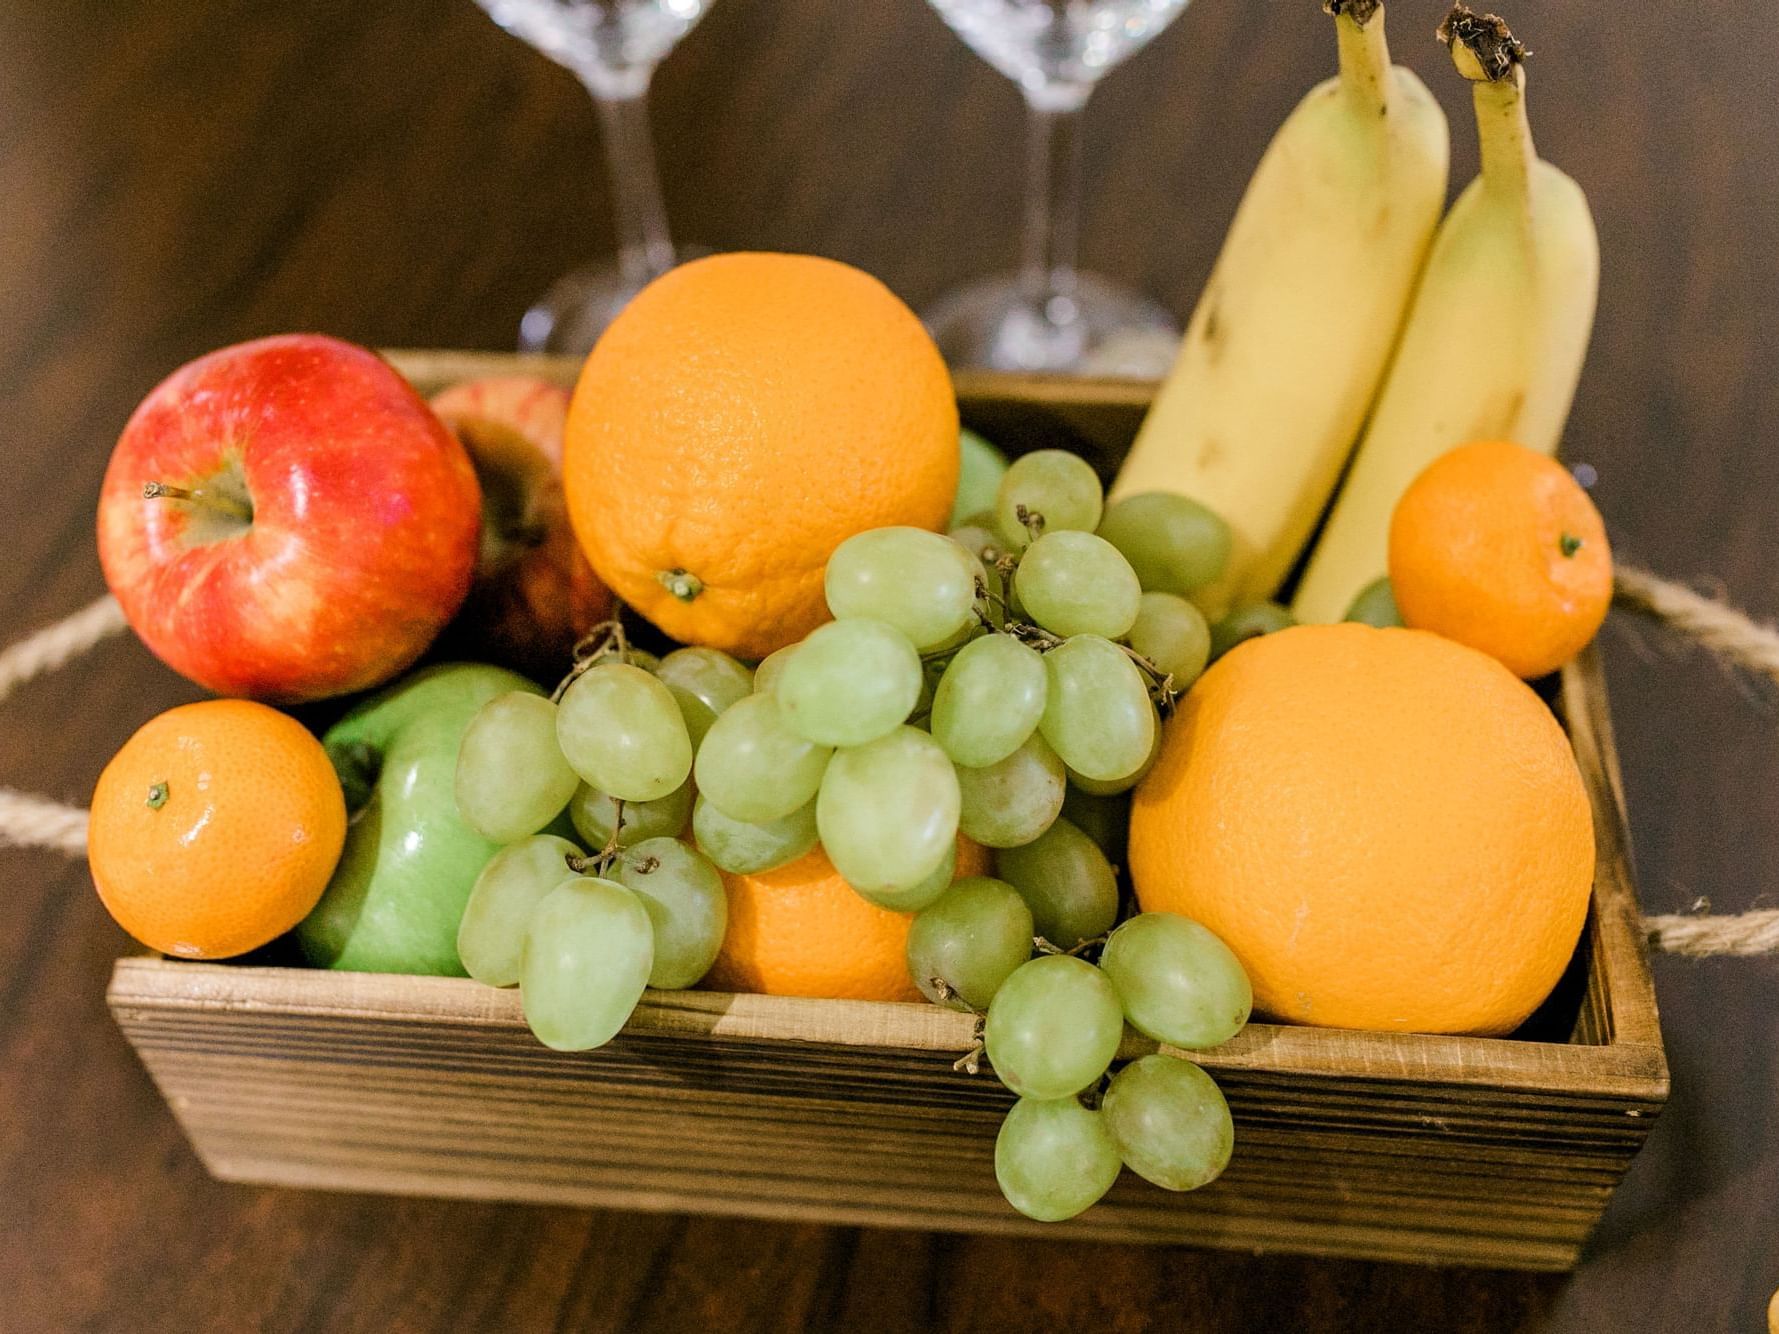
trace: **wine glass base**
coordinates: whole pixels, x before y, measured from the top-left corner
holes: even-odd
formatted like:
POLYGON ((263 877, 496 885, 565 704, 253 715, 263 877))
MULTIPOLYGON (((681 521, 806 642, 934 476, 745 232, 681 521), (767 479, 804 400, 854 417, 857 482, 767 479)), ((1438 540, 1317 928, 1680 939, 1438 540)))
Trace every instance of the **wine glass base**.
MULTIPOLYGON (((519 351, 585 356, 608 325, 653 276, 636 279, 612 263, 583 266, 558 279, 521 319, 518 343, 519 351)), ((712 253, 705 247, 683 246, 675 249, 675 261, 680 263, 712 253)))
POLYGON ((1077 272, 1070 295, 1035 303, 1018 275, 985 278, 952 290, 930 306, 923 317, 949 366, 959 368, 1158 378, 1168 370, 1178 346, 1181 329, 1170 313, 1150 298, 1100 275, 1077 272))

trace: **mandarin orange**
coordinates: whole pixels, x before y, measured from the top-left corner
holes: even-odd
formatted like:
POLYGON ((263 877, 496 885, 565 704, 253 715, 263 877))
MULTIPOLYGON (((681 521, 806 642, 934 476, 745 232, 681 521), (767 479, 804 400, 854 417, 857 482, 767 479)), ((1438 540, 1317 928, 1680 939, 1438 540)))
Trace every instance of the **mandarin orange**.
POLYGON ((1239 645, 1199 678, 1166 728, 1157 765, 1136 791, 1129 834, 1129 864, 1142 909, 1180 913, 1202 923, 1229 944, 1251 976, 1257 1008, 1283 1020, 1324 1026, 1438 1033, 1504 1034, 1522 1023, 1553 988, 1571 957, 1587 911, 1595 854, 1590 803, 1563 729, 1533 691, 1491 657, 1425 631, 1347 624, 1292 627, 1239 645))
POLYGON ((1496 657, 1518 676, 1530 679, 1552 672, 1574 657, 1596 634, 1610 607, 1613 584, 1612 558, 1603 520, 1588 495, 1560 463, 1518 444, 1488 440, 1459 446, 1434 461, 1412 483, 1394 510, 1389 537, 1389 571, 1392 591, 1405 625, 1433 631, 1496 657))
POLYGON ((184 958, 219 959, 257 948, 294 927, 317 903, 340 855, 348 822, 340 782, 319 741, 292 718, 257 702, 223 699, 178 706, 149 721, 130 738, 102 771, 93 797, 88 837, 89 863, 100 898, 121 927, 154 950, 184 958))
POLYGON ((843 539, 866 529, 899 524, 938 530, 949 515, 959 470, 959 428, 955 398, 944 362, 917 317, 878 280, 846 264, 805 255, 733 252, 674 268, 639 294, 605 332, 585 364, 570 409, 565 440, 565 484, 574 530, 596 573, 618 595, 674 638, 758 659, 797 640, 827 618, 822 581, 827 558, 843 539))
MULTIPOLYGON (((800 859, 773 871, 751 875, 723 874, 728 897, 728 930, 718 957, 703 985, 720 990, 821 998, 916 1002, 923 999, 907 973, 906 940, 914 915, 886 910, 864 900, 843 880, 819 846, 800 859)), ((990 857, 984 848, 960 836, 955 875, 959 878, 989 873, 990 857)))

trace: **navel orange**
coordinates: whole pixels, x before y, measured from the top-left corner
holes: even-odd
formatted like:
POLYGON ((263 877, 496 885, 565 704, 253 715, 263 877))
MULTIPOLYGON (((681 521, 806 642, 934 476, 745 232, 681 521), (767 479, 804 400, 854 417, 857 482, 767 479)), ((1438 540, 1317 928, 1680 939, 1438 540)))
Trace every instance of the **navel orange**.
POLYGON ((223 958, 258 948, 294 927, 318 902, 342 850, 347 816, 339 780, 319 741, 295 720, 265 705, 241 700, 212 700, 171 709, 148 722, 131 737, 101 772, 93 798, 88 835, 89 864, 100 898, 119 925, 153 950, 185 958, 223 958))
POLYGON ((572 402, 565 441, 565 482, 573 527, 595 571, 618 595, 673 637, 756 659, 797 640, 827 618, 821 579, 827 558, 843 539, 866 529, 897 524, 939 529, 949 514, 959 470, 959 426, 949 375, 935 346, 914 314, 876 279, 849 265, 805 255, 738 253, 712 256, 674 269, 640 293, 605 332, 586 362, 572 402))
POLYGON ((1389 575, 1396 602, 1405 624, 1433 631, 1496 657, 1517 675, 1530 679, 1558 669, 1591 641, 1609 611, 1613 585, 1612 557, 1602 518, 1586 492, 1560 463, 1515 443, 1492 441, 1462 445, 1437 458, 1410 484, 1393 513, 1389 537, 1389 575))
POLYGON ((1289 628, 1239 645, 1199 678, 1166 728, 1158 762, 1135 794, 1127 854, 1142 909, 1172 911, 1199 921, 1229 944, 1251 976, 1257 1008, 1287 1021, 1336 1027, 1440 1033, 1504 1034, 1523 1022, 1556 984, 1573 951, 1586 913, 1595 857, 1589 799, 1563 731, 1535 693, 1491 657, 1425 631, 1346 624, 1289 628))
MULTIPOLYGON (((923 998, 907 974, 906 939, 914 915, 886 910, 864 900, 841 878, 820 846, 800 859, 774 871, 751 875, 723 874, 728 897, 728 929, 720 952, 703 985, 720 990, 838 999, 919 1001, 923 998)), ((990 855, 977 844, 960 836, 956 877, 988 874, 990 855)))

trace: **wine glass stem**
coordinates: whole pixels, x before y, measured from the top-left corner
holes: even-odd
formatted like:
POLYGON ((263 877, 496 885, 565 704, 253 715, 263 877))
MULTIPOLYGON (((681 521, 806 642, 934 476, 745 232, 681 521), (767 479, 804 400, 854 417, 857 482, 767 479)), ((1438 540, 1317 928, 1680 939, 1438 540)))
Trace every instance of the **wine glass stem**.
POLYGON ((1066 322, 1071 315, 1076 273, 1081 175, 1081 121, 1089 89, 1052 87, 1027 94, 1029 128, 1028 177, 1021 280, 1029 298, 1052 323, 1066 322))
POLYGON ((647 77, 645 73, 620 92, 586 79, 600 116, 613 205, 619 269, 627 281, 638 288, 673 267, 675 260, 657 173, 647 106, 647 77))

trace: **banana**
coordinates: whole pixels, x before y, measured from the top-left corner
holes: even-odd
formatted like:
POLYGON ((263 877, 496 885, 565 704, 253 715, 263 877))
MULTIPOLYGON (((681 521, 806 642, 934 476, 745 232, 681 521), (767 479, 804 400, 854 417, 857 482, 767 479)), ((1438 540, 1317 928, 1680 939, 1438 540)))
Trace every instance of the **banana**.
POLYGON ((1215 616, 1233 602, 1268 598, 1291 568, 1329 497, 1387 365, 1443 206, 1448 168, 1448 135, 1445 116, 1423 83, 1409 70, 1391 65, 1378 0, 1327 0, 1337 33, 1340 73, 1311 90, 1277 131, 1250 181, 1182 344, 1112 489, 1111 498, 1155 490, 1183 493, 1220 513, 1234 537, 1228 571, 1216 587, 1194 596, 1215 616))
POLYGON ((1522 47, 1498 17, 1479 17, 1460 3, 1439 30, 1461 75, 1471 81, 1481 147, 1481 174, 1462 193, 1439 231, 1403 335, 1349 473, 1299 585, 1292 610, 1301 622, 1341 620, 1357 594, 1386 571, 1387 535, 1392 510, 1407 486, 1429 462, 1454 446, 1477 439, 1508 439, 1548 454, 1554 453, 1573 399, 1594 318, 1599 263, 1597 237, 1585 194, 1573 180, 1536 156, 1527 119, 1522 47))

